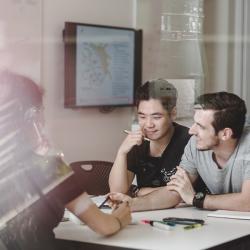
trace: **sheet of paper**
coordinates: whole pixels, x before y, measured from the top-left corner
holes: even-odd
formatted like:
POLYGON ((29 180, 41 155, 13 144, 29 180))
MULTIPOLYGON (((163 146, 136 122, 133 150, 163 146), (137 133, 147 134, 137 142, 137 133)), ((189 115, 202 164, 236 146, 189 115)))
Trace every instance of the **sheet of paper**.
POLYGON ((101 195, 97 196, 92 196, 91 199, 97 206, 100 206, 105 199, 106 199, 106 195, 101 195))
MULTIPOLYGON (((66 209, 65 208, 64 218, 63 216, 63 221, 69 221, 73 222, 77 224, 85 224, 80 220, 72 213, 66 209)), ((91 200, 98 206, 106 199, 106 195, 102 195, 98 196, 90 196, 91 200)), ((101 210, 106 213, 111 213, 112 210, 110 209, 106 209, 106 206, 105 208, 101 210)))
POLYGON ((212 217, 228 218, 235 219, 241 219, 250 220, 250 212, 231 211, 225 210, 219 210, 212 212, 207 215, 207 216, 212 217))

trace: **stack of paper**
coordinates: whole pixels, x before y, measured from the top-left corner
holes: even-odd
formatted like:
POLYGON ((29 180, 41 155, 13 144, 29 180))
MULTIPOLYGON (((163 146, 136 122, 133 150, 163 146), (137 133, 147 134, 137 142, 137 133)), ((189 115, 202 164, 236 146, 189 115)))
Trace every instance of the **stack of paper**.
POLYGON ((225 210, 219 210, 212 212, 207 215, 207 216, 214 217, 228 218, 235 219, 239 219, 250 220, 250 212, 231 211, 225 210))

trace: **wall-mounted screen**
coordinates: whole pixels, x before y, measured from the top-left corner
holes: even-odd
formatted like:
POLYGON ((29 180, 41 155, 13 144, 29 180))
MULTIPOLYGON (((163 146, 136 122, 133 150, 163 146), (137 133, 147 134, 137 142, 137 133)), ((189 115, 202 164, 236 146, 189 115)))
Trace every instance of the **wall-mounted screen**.
POLYGON ((135 94, 135 90, 141 83, 142 46, 142 31, 128 28, 66 22, 63 34, 64 39, 65 53, 65 107, 70 108, 90 107, 101 106, 130 106, 134 105, 135 94))

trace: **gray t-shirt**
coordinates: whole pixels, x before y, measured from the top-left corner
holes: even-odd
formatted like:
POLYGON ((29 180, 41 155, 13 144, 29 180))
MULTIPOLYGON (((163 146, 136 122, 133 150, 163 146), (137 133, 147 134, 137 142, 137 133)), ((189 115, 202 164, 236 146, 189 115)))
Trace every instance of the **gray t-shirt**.
POLYGON ((219 169, 217 165, 214 161, 212 155, 213 154, 212 150, 202 151, 196 149, 196 139, 193 135, 185 148, 180 165, 182 167, 189 173, 195 175, 199 174, 202 178, 205 183, 212 194, 234 193, 241 192, 242 185, 245 180, 250 180, 250 127, 245 128, 240 140, 236 148, 223 169, 219 169))

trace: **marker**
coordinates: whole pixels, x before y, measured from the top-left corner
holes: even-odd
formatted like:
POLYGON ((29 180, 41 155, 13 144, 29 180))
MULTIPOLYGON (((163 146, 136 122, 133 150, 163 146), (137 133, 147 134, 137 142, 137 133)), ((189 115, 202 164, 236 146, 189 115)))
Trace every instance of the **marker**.
POLYGON ((105 204, 110 198, 108 195, 105 200, 98 206, 99 209, 103 208, 105 204))
POLYGON ((164 220, 162 221, 166 222, 170 222, 176 224, 189 225, 198 224, 202 224, 200 225, 204 224, 204 220, 198 219, 185 218, 171 217, 167 217, 162 219, 164 220))
MULTIPOLYGON (((144 140, 149 141, 150 141, 150 139, 146 137, 144 137, 144 140)), ((129 134, 129 131, 127 130, 122 130, 127 134, 129 134)))
POLYGON ((141 221, 146 224, 150 224, 153 227, 163 230, 172 230, 175 225, 172 224, 172 225, 164 223, 165 222, 160 221, 144 220, 141 221))
POLYGON ((202 224, 197 224, 199 223, 190 225, 184 227, 184 230, 188 230, 196 228, 198 228, 202 227, 202 224))

